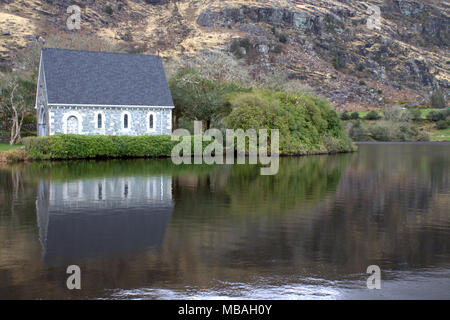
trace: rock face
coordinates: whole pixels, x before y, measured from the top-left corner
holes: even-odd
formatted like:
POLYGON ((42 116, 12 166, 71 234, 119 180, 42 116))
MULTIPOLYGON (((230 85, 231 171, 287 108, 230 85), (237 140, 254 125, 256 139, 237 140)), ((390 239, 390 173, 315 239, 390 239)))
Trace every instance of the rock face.
POLYGON ((411 17, 416 17, 423 11, 424 7, 425 6, 421 3, 413 1, 401 0, 395 0, 398 6, 401 13, 406 16, 411 17))
POLYGON ((298 12, 280 8, 264 7, 250 7, 245 5, 240 8, 223 8, 218 11, 214 11, 208 8, 201 12, 197 20, 197 24, 206 27, 229 27, 247 20, 249 20, 254 23, 267 23, 271 25, 280 27, 285 26, 292 27, 299 30, 308 30, 312 28, 314 21, 314 17, 306 13, 298 12))
MULTIPOLYGON (((322 60, 331 62, 340 72, 336 74, 333 70, 311 70, 311 65, 304 65, 299 73, 290 73, 291 78, 306 79, 321 87, 326 84, 327 90, 321 93, 338 102, 357 100, 361 103, 374 103, 384 101, 383 97, 361 86, 350 90, 334 89, 330 95, 330 86, 323 77, 323 73, 328 73, 328 77, 335 78, 337 83, 348 88, 352 88, 347 79, 341 72, 377 82, 377 87, 388 86, 398 89, 409 88, 426 98, 426 92, 439 88, 443 88, 448 91, 450 83, 448 45, 450 41, 450 21, 448 7, 440 7, 415 1, 403 0, 387 0, 381 3, 380 12, 380 28, 374 32, 367 27, 368 17, 366 7, 358 5, 357 1, 307 1, 301 1, 310 5, 307 10, 302 6, 293 6, 287 7, 277 6, 245 5, 229 7, 225 5, 205 8, 198 16, 197 24, 203 27, 237 29, 247 32, 247 37, 252 40, 257 52, 266 56, 273 41, 270 37, 255 36, 255 32, 246 26, 250 24, 283 30, 288 36, 291 49, 307 52, 322 60), (317 73, 321 73, 323 78, 318 77, 317 73), (310 74, 300 74, 306 71, 310 74)), ((289 70, 296 70, 288 59, 283 59, 289 70)), ((261 66, 267 65, 262 58, 261 66)), ((367 81, 356 81, 362 83, 367 81)))
MULTIPOLYGON (((222 51, 233 55, 258 72, 281 73, 290 79, 300 80, 331 100, 336 107, 360 105, 376 106, 400 100, 427 101, 431 91, 442 88, 448 96, 450 92, 450 11, 449 1, 381 0, 371 0, 363 2, 356 0, 180 0, 89 0, 81 3, 82 33, 100 36, 122 44, 139 52, 152 53, 160 52, 163 56, 194 56, 206 51, 222 51), (379 6, 379 19, 368 7, 379 6), (379 20, 378 29, 369 28, 369 22, 379 20), (113 14, 105 14, 105 6, 110 6, 113 14), (237 39, 246 45, 232 46, 237 39)), ((18 1, 0 1, 0 13, 9 16, 0 23, 0 60, 11 61, 15 51, 43 35, 45 39, 53 33, 69 33, 65 28, 66 8, 73 3, 67 0, 36 1, 33 8, 18 1), (25 25, 35 27, 33 34, 23 31, 25 25)))

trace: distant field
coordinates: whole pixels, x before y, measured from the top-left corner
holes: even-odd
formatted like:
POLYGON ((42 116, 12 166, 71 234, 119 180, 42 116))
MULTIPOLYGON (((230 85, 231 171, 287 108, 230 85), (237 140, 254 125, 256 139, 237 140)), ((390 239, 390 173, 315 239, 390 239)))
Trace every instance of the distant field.
MULTIPOLYGON (((424 119, 426 119, 427 114, 433 111, 440 111, 444 109, 429 108, 431 109, 420 109, 421 113, 421 117, 424 119)), ((362 119, 367 115, 368 111, 359 111, 358 113, 360 118, 362 118, 362 119)), ((380 111, 376 111, 378 112, 378 114, 382 115, 384 114, 380 111)), ((350 113, 351 115, 351 112, 350 113)))
POLYGON ((431 140, 436 141, 450 141, 450 128, 446 128, 448 129, 441 130, 437 130, 430 133, 431 140))
POLYGON ((424 119, 426 118, 427 114, 433 111, 440 111, 445 109, 437 109, 431 108, 429 109, 420 109, 421 113, 421 117, 424 119))
POLYGON ((23 145, 12 145, 4 143, 0 143, 0 152, 2 151, 6 151, 12 149, 18 148, 22 146, 23 145))

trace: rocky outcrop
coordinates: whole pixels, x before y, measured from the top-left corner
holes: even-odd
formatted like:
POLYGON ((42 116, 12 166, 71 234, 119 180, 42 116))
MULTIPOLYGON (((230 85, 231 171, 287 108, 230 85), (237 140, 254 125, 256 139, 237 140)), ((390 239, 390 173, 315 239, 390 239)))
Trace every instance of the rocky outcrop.
POLYGON ((402 14, 409 17, 416 17, 421 13, 422 13, 424 8, 424 4, 418 2, 405 0, 394 0, 397 5, 401 13, 402 14))
MULTIPOLYGON (((272 0, 197 0, 193 1, 165 0, 89 0, 76 2, 82 7, 82 34, 104 37, 134 52, 158 53, 167 57, 191 57, 209 51, 227 51, 247 65, 249 73, 281 74, 287 78, 303 81, 338 106, 361 104, 372 106, 399 100, 426 101, 432 90, 439 88, 450 95, 450 52, 448 46, 450 42, 450 15, 448 1, 390 0, 304 0, 300 1, 272 0), (381 14, 380 29, 368 29, 369 5, 379 5, 381 14), (110 6, 113 12, 109 14, 105 12, 105 6, 110 6)), ((75 3, 68 0, 36 1, 32 7, 24 1, 0 1, 0 14, 4 14, 0 23, 0 63, 11 63, 15 56, 15 50, 36 42, 38 38, 66 32, 67 7, 75 3)), ((259 79, 265 76, 254 75, 259 79)))
MULTIPOLYGON (((342 72, 346 70, 355 75, 374 80, 397 89, 405 87, 424 93, 437 88, 449 89, 448 76, 448 62, 442 63, 436 56, 435 50, 448 51, 450 21, 448 12, 437 9, 431 5, 409 0, 386 0, 380 10, 384 24, 377 34, 367 29, 367 12, 364 6, 360 6, 354 1, 345 0, 338 4, 329 5, 326 1, 304 1, 312 5, 306 10, 294 7, 254 6, 245 5, 229 7, 227 5, 208 7, 199 14, 197 21, 198 26, 213 28, 224 28, 246 32, 257 53, 263 56, 270 54, 276 40, 268 30, 283 30, 293 50, 305 50, 332 64, 342 72), (443 72, 447 73, 446 77, 436 77, 443 72), (442 64, 438 69, 435 64, 442 64)), ((354 92, 362 91, 356 95, 365 94, 367 99, 376 102, 382 100, 379 95, 358 85, 353 91, 343 95, 341 90, 334 89, 327 92, 335 92, 331 95, 339 101, 343 97, 352 97, 354 92)), ((311 79, 314 75, 297 74, 293 73, 289 77, 303 79, 311 79)), ((284 59, 285 67, 291 71, 296 68, 284 59)), ((261 67, 270 66, 265 58, 261 58, 261 67)))
POLYGON ((266 23, 273 26, 282 27, 292 27, 299 30, 309 30, 313 27, 316 17, 306 13, 288 10, 289 9, 266 7, 255 7, 243 6, 240 8, 225 8, 218 10, 207 9, 201 12, 196 22, 201 26, 210 27, 231 27, 238 23, 240 23, 248 20, 254 23, 266 23))

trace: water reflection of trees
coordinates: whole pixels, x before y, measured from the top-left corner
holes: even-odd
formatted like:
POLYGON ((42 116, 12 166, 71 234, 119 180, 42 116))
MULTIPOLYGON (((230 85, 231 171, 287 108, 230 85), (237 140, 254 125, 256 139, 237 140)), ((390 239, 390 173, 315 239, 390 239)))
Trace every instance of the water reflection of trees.
MULTIPOLYGON (((295 159, 283 159, 278 177, 259 177, 257 168, 234 167, 219 175, 175 184, 177 196, 173 227, 169 229, 171 236, 165 244, 168 254, 178 249, 177 260, 185 260, 186 264, 177 271, 197 274, 222 272, 225 265, 228 269, 227 274, 233 280, 243 279, 245 275, 269 273, 297 272, 306 276, 314 275, 334 279, 342 278, 342 274, 363 274, 368 265, 377 264, 387 269, 406 269, 436 266, 448 266, 450 250, 450 216, 449 149, 432 146, 408 146, 370 146, 346 159, 337 157, 332 160, 333 164, 315 157, 295 159), (191 226, 183 226, 184 221, 189 221, 191 226)), ((209 275, 195 280, 207 280, 215 275, 209 275)))
POLYGON ((205 216, 206 220, 211 219, 220 212, 231 217, 245 217, 249 215, 279 215, 299 207, 316 204, 334 194, 350 156, 351 155, 338 155, 334 156, 319 156, 282 159, 278 173, 273 176, 261 176, 259 166, 239 165, 225 167, 203 177, 192 176, 191 179, 184 177, 174 179, 174 192, 178 200, 176 204, 176 211, 189 211, 189 207, 196 203, 195 209, 191 207, 197 216, 205 216))

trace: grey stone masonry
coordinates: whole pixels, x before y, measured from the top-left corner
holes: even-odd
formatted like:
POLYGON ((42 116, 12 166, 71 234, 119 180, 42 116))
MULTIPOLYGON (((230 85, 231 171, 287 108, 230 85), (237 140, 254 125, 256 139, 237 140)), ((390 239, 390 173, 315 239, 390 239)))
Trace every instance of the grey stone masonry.
POLYGON ((138 106, 134 107, 102 106, 98 107, 94 106, 68 106, 48 105, 49 115, 49 135, 71 133, 87 135, 152 135, 171 134, 172 130, 172 108, 148 107, 138 106))

